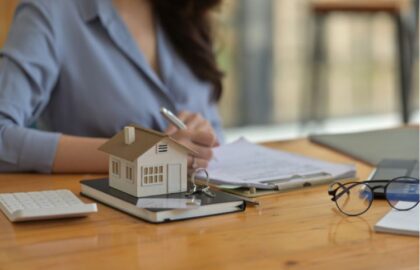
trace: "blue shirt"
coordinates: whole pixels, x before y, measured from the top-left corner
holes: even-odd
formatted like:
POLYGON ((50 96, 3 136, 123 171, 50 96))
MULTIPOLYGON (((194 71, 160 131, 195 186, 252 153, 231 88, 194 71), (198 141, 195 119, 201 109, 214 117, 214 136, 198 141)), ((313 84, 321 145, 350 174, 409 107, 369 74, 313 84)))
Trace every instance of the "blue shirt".
POLYGON ((112 0, 25 0, 18 6, 8 39, 0 55, 0 171, 28 171, 51 172, 53 162, 60 133, 72 135, 95 137, 111 137, 129 123, 135 123, 142 126, 162 131, 167 127, 168 123, 160 114, 159 109, 163 106, 175 112, 186 110, 200 113, 212 124, 221 139, 222 133, 216 105, 212 98, 212 84, 199 80, 176 52, 161 27, 157 24, 157 48, 161 73, 160 77, 153 71, 112 4, 112 0), (36 123, 37 129, 28 128, 36 123))

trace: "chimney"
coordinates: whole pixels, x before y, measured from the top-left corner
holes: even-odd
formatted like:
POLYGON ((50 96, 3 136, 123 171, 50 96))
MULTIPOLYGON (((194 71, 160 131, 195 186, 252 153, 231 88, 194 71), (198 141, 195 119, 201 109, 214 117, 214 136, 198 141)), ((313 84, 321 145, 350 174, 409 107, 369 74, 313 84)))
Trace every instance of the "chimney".
POLYGON ((135 139, 135 128, 130 126, 126 126, 125 128, 124 126, 124 138, 125 144, 129 145, 133 143, 134 143, 135 139))

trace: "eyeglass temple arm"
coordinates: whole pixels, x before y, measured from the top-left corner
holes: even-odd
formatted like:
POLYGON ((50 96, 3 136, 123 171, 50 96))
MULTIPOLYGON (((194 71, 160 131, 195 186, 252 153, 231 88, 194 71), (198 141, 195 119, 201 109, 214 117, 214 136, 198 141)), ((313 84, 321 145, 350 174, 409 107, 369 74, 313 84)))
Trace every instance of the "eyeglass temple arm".
POLYGON ((379 183, 388 182, 391 180, 381 180, 377 179, 379 180, 371 180, 360 182, 356 182, 349 186, 348 187, 343 184, 339 182, 332 183, 340 186, 333 190, 331 190, 332 185, 330 186, 330 190, 328 191, 329 195, 335 196, 335 198, 332 198, 333 201, 340 198, 344 193, 345 193, 349 194, 349 190, 355 186, 356 185, 362 183, 379 183), (335 194, 339 188, 343 188, 343 191, 336 195, 335 194))
POLYGON ((330 195, 334 196, 330 199, 333 201, 336 201, 338 199, 345 193, 349 194, 350 193, 350 189, 360 183, 354 183, 351 185, 347 187, 346 185, 339 183, 341 182, 337 182, 333 184, 336 184, 340 186, 336 188, 336 189, 328 191, 329 195, 330 195), (336 193, 339 188, 342 188, 343 190, 343 191, 337 194, 336 193))
POLYGON ((331 200, 334 201, 338 198, 336 198, 336 193, 339 188, 343 188, 344 190, 348 192, 347 188, 342 184, 339 182, 334 182, 334 183, 330 185, 328 192, 328 194, 332 196, 331 200), (338 187, 334 189, 331 188, 335 185, 338 185, 338 187))

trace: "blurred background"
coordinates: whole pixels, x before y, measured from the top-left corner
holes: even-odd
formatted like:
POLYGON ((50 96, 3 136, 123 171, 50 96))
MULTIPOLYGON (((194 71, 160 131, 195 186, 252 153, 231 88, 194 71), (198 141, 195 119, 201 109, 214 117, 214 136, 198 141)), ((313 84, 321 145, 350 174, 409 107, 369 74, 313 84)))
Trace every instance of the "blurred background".
MULTIPOLYGON (((224 81, 224 92, 220 105, 220 111, 226 132, 227 142, 244 135, 253 141, 261 141, 292 138, 317 133, 342 132, 382 128, 408 123, 419 123, 418 14, 418 0, 224 0, 223 4, 214 15, 216 19, 216 48, 220 65, 226 75, 224 81)), ((0 0, 0 48, 6 38, 17 0, 0 0)))

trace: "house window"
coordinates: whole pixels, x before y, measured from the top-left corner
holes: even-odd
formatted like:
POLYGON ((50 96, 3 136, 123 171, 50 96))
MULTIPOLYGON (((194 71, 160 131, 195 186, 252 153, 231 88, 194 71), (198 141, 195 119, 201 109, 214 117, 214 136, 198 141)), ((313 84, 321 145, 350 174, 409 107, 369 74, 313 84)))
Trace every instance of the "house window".
POLYGON ((143 170, 143 185, 149 185, 162 184, 163 182, 164 176, 163 178, 164 171, 163 166, 152 166, 147 167, 143 167, 142 172, 143 170))
POLYGON ((157 144, 157 151, 158 155, 160 153, 164 153, 168 152, 168 145, 166 144, 157 144))
POLYGON ((132 182, 134 181, 133 176, 133 168, 129 166, 127 166, 126 169, 126 179, 131 181, 132 182))
POLYGON ((120 177, 120 162, 116 160, 112 160, 111 163, 111 173, 115 176, 120 177))

